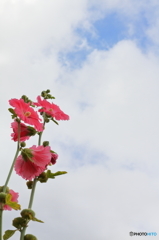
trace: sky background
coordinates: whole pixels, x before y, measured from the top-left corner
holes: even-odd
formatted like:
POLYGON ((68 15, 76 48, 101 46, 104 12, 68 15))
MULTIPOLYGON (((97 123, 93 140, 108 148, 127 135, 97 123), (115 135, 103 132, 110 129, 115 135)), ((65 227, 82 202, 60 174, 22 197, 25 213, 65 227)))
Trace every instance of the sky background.
MULTIPOLYGON (((54 102, 70 117, 69 121, 60 122, 59 127, 52 123, 47 125, 43 140, 48 140, 53 150, 60 154, 56 165, 52 167, 52 171, 67 170, 67 175, 60 176, 46 184, 38 184, 34 201, 33 208, 37 217, 46 223, 30 222, 27 232, 36 235, 39 240, 48 239, 68 240, 72 239, 81 240, 114 240, 119 239, 126 240, 130 238, 129 232, 154 232, 158 234, 154 239, 159 239, 159 110, 159 1, 155 0, 66 0, 46 0, 0 0, 0 76, 1 134, 0 143, 1 147, 0 178, 1 186, 4 183, 16 150, 16 143, 12 142, 10 137, 11 131, 10 127, 11 119, 8 110, 8 100, 12 98, 19 98, 24 94, 35 101, 37 96, 44 90, 49 89, 56 98, 54 102)), ((20 193, 19 201, 24 209, 28 207, 29 193, 24 180, 14 172, 8 187, 20 193)), ((19 217, 19 212, 13 211, 6 211, 4 217, 4 229, 14 229, 11 225, 13 217, 19 217)), ((37 136, 27 142, 27 148, 37 143, 37 136)), ((16 233, 12 240, 18 240, 18 233, 16 233)), ((147 236, 146 240, 153 238, 147 236)))

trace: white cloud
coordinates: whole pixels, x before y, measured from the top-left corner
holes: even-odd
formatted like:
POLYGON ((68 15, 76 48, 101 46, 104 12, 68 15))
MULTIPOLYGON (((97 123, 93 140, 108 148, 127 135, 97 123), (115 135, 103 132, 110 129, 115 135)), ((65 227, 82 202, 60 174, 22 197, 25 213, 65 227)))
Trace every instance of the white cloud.
MULTIPOLYGON (((76 133, 80 142, 89 142, 95 147, 113 156, 122 162, 130 162, 134 159, 138 160, 139 165, 150 160, 152 164, 156 164, 156 159, 158 155, 157 141, 158 137, 158 115, 157 111, 158 107, 158 95, 157 91, 158 87, 158 60, 153 58, 149 55, 142 54, 136 46, 132 42, 122 41, 108 52, 100 51, 95 51, 90 55, 88 60, 85 64, 82 69, 76 71, 69 80, 72 82, 71 105, 70 112, 73 108, 72 116, 73 126, 70 120, 67 130, 69 135, 76 133), (77 104, 81 101, 86 102, 89 106, 82 112, 79 106, 75 111, 75 99, 77 104), (157 126, 153 128, 150 126, 157 126)), ((61 96, 68 89, 64 87, 61 96)))

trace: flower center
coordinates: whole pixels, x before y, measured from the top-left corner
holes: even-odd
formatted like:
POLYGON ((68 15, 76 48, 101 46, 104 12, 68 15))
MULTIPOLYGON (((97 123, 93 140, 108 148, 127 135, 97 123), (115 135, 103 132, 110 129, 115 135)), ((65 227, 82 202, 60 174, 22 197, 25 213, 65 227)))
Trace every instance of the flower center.
POLYGON ((51 108, 48 110, 51 112, 53 112, 53 109, 51 108))
POLYGON ((25 112, 24 114, 27 118, 28 117, 31 115, 31 112, 27 111, 29 112, 25 112))

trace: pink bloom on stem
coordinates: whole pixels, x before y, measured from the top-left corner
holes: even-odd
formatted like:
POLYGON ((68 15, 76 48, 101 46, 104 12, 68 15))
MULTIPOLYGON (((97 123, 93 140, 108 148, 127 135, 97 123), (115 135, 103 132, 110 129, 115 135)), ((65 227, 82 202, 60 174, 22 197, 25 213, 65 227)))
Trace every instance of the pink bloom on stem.
MULTIPOLYGON (((11 196, 11 201, 14 202, 18 202, 19 193, 17 193, 10 189, 9 191, 9 195, 10 193, 12 197, 11 196)), ((9 210, 9 211, 13 209, 9 206, 7 205, 4 205, 3 210, 9 210)))
POLYGON ((15 113, 19 116, 20 119, 26 123, 27 123, 34 126, 35 127, 37 131, 43 131, 43 124, 38 121, 42 121, 41 120, 38 115, 37 112, 34 111, 32 107, 30 107, 30 103, 25 103, 23 99, 12 99, 10 100, 9 101, 10 105, 15 108, 14 109, 15 113))
POLYGON ((48 115, 56 119, 57 120, 69 120, 69 116, 62 111, 58 106, 52 103, 51 103, 44 99, 42 100, 39 95, 37 98, 37 103, 33 103, 37 106, 41 107, 43 108, 39 109, 39 112, 44 112, 48 115))
POLYGON ((43 147, 45 146, 37 146, 37 147, 34 145, 30 148, 22 150, 25 151, 16 159, 15 166, 14 165, 16 173, 26 180, 31 180, 36 177, 40 175, 46 168, 46 166, 50 163, 51 159, 51 155, 50 148, 49 146, 43 147))
MULTIPOLYGON (((25 124, 21 123, 20 124, 20 142, 28 140, 30 138, 30 134, 29 130, 25 124)), ((18 123, 19 122, 15 121, 11 123, 11 127, 13 128, 13 133, 11 134, 12 140, 17 141, 18 141, 18 123)))
POLYGON ((51 164, 55 165, 53 164, 55 164, 58 157, 58 154, 53 152, 51 152, 51 164))

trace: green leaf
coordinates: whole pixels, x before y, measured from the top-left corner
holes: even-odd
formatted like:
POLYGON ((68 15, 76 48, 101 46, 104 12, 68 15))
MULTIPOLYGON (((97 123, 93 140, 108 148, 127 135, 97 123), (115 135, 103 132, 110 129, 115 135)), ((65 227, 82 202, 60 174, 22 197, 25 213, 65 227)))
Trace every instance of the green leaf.
POLYGON ((51 119, 55 124, 59 125, 59 123, 52 118, 51 119))
POLYGON ((52 174, 50 170, 49 169, 46 173, 48 178, 50 178, 54 179, 55 178, 53 172, 52 174))
POLYGON ((19 204, 16 202, 11 201, 12 195, 10 194, 8 194, 6 195, 5 204, 9 206, 15 210, 20 210, 21 208, 20 204, 19 204))
POLYGON ((10 108, 9 107, 8 111, 13 114, 15 115, 14 109, 10 108))
POLYGON ((17 114, 15 113, 13 108, 8 108, 8 111, 13 114, 11 115, 12 119, 16 118, 17 116, 17 114))
POLYGON ((55 177, 56 176, 62 175, 68 173, 65 171, 59 171, 55 173, 53 173, 55 177))
POLYGON ((14 234, 17 230, 18 229, 14 230, 6 230, 4 236, 3 234, 3 239, 6 240, 10 238, 10 237, 14 235, 14 234))
POLYGON ((33 216, 31 220, 34 221, 35 221, 39 222, 44 223, 44 222, 34 217, 33 216))
POLYGON ((15 119, 13 118, 17 117, 17 115, 14 110, 15 109, 10 108, 8 109, 10 113, 12 113, 11 117, 12 115, 12 119, 15 119))
POLYGON ((68 173, 65 171, 59 171, 55 173, 52 173, 49 169, 47 172, 47 177, 50 178, 55 178, 55 176, 57 176, 62 175, 68 173))

